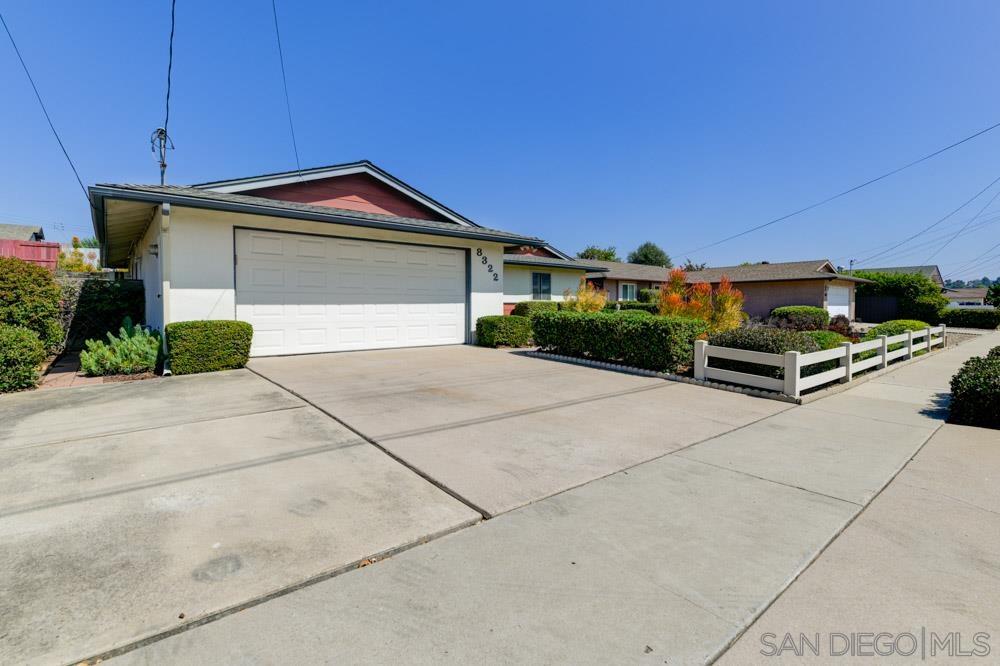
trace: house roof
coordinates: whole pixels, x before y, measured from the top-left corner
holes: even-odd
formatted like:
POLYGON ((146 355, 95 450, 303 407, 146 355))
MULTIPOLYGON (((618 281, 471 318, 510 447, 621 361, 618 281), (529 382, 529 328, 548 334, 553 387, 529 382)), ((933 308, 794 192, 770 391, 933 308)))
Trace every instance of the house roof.
POLYGON ((868 280, 838 273, 830 261, 824 259, 806 261, 769 263, 711 268, 686 274, 688 282, 718 282, 724 276, 734 283, 823 279, 828 280, 836 279, 857 282, 868 282, 868 280))
POLYGON ((594 261, 583 261, 571 259, 565 259, 539 256, 527 254, 504 254, 504 264, 559 268, 573 269, 590 272, 602 272, 607 270, 606 268, 594 265, 594 261))
POLYGON ((225 193, 236 193, 264 188, 323 179, 360 173, 364 173, 409 196, 448 219, 463 226, 480 226, 420 191, 385 171, 368 160, 358 161, 291 171, 279 172, 233 179, 194 184, 192 188, 212 190, 225 193))
POLYGON ((590 277, 626 280, 647 281, 661 283, 667 280, 669 269, 662 267, 631 263, 596 260, 587 260, 589 264, 598 267, 590 277))
POLYGON ((4 239, 23 240, 44 240, 44 233, 42 227, 35 225, 5 224, 0 224, 0 238, 4 239))
POLYGON ((181 206, 333 223, 427 234, 542 247, 546 242, 537 238, 478 226, 460 225, 448 222, 409 218, 250 196, 196 187, 125 184, 99 184, 89 188, 93 209, 95 231, 99 240, 108 247, 108 264, 114 267, 127 259, 129 249, 126 237, 138 235, 148 222, 135 212, 129 211, 129 233, 110 240, 105 201, 145 202, 153 205, 163 203, 181 206))
POLYGON ((944 286, 944 282, 940 271, 938 265, 924 265, 920 266, 907 266, 885 267, 874 268, 864 267, 856 269, 857 271, 897 274, 918 274, 923 275, 931 279, 939 285, 944 286))
POLYGON ((982 299, 986 297, 989 288, 982 287, 980 288, 962 288, 948 289, 945 294, 946 297, 953 300, 963 298, 982 299))

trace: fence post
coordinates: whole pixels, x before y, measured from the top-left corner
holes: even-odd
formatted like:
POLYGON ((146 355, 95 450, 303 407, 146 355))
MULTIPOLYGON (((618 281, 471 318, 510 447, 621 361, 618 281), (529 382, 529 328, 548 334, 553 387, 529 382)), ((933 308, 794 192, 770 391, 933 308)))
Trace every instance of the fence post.
POLYGON ((941 347, 943 350, 947 345, 947 331, 946 324, 942 323, 940 325, 942 330, 941 331, 941 338, 942 342, 941 347))
POLYGON ((906 340, 907 350, 906 359, 913 359, 913 334, 912 330, 906 330, 907 338, 907 342, 906 340))
POLYGON ((840 380, 841 383, 846 383, 852 381, 853 368, 852 367, 853 362, 852 343, 850 342, 844 342, 840 345, 846 355, 840 359, 840 366, 845 368, 845 377, 840 380))
POLYGON ((887 336, 878 336, 881 343, 880 352, 881 356, 881 360, 879 366, 880 369, 885 369, 888 364, 887 353, 888 355, 888 349, 887 336))
POLYGON ((784 393, 789 396, 799 398, 800 352, 796 351, 786 351, 784 354, 784 364, 783 368, 784 380, 784 393))
POLYGON ((705 370, 706 362, 707 342, 704 340, 696 340, 694 343, 694 378, 700 380, 705 380, 705 370))
POLYGON ((928 326, 925 331, 926 339, 925 343, 927 352, 930 352, 932 348, 931 343, 932 336, 931 331, 931 327, 928 326))

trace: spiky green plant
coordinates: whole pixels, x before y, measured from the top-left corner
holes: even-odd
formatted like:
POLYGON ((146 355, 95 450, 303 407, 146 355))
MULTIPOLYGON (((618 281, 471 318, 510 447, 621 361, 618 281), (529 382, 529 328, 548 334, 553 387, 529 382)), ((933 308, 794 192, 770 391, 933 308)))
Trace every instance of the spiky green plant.
POLYGON ((99 340, 89 340, 85 342, 86 350, 80 353, 81 368, 88 376, 95 376, 121 374, 135 374, 152 371, 156 367, 161 347, 161 341, 159 332, 138 326, 133 326, 131 319, 126 317, 117 337, 108 332, 106 342, 99 340))

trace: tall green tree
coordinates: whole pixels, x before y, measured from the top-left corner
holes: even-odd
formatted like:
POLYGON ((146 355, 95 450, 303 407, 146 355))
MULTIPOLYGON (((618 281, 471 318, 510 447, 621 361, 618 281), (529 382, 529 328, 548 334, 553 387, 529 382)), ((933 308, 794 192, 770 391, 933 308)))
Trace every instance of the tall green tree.
POLYGON ((577 253, 577 257, 581 259, 620 262, 621 260, 617 255, 615 246, 609 246, 604 248, 594 245, 589 245, 583 250, 577 253))
POLYGON ((987 304, 992 305, 997 308, 1000 308, 1000 280, 996 281, 988 288, 985 300, 987 304))
POLYGON ((669 256, 664 250, 654 243, 647 241, 640 245, 628 255, 628 262, 632 263, 672 268, 673 264, 669 256))
POLYGON ((707 267, 707 263, 696 263, 688 258, 683 265, 682 268, 685 272, 696 272, 705 270, 707 267))

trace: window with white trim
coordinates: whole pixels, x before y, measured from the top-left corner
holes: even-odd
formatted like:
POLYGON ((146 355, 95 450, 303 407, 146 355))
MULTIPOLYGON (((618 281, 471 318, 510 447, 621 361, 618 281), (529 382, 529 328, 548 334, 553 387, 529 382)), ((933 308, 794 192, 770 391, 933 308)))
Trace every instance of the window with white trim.
POLYGON ((634 283, 620 283, 620 289, 619 300, 628 301, 632 301, 637 300, 637 285, 634 283))
POLYGON ((532 272, 532 300, 551 300, 551 275, 548 273, 542 273, 532 272))

